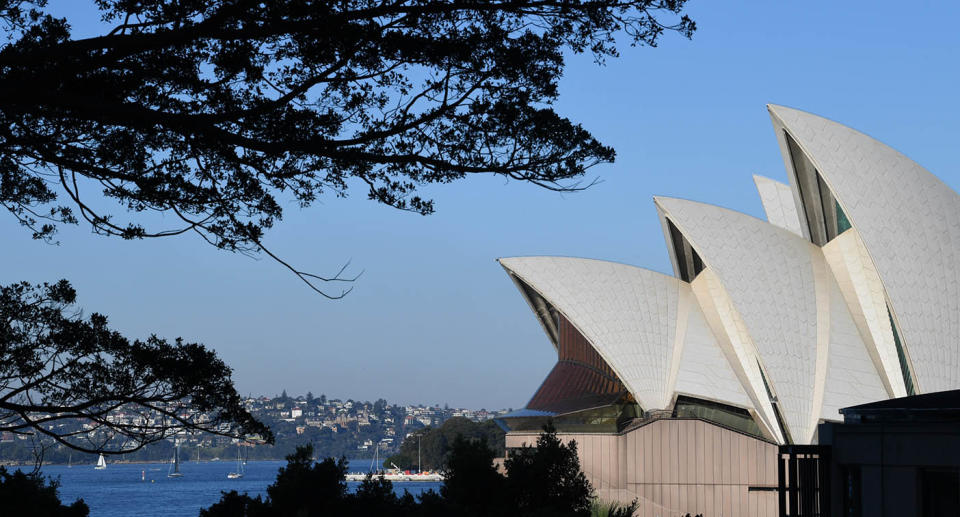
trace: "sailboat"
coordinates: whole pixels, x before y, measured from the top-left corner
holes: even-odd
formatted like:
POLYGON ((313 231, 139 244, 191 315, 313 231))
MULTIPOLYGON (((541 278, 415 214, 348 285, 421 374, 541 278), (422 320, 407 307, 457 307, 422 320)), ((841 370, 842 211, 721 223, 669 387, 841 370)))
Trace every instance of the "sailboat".
POLYGON ((177 443, 174 452, 173 461, 171 465, 172 471, 168 468, 168 474, 167 476, 171 478, 182 477, 183 475, 180 471, 179 448, 179 443, 177 443))
POLYGON ((227 474, 227 479, 238 479, 244 477, 244 464, 241 459, 241 452, 240 445, 238 442, 237 449, 237 469, 235 472, 231 472, 227 474))
MULTIPOLYGON (((368 472, 369 473, 377 474, 381 467, 379 460, 379 441, 376 445, 375 452, 372 458, 368 472)), ((345 477, 346 481, 363 481, 366 477, 368 473, 348 473, 345 477)))
POLYGON ((107 467, 105 459, 103 454, 101 453, 99 456, 97 463, 95 467, 94 466, 95 470, 103 470, 107 467))

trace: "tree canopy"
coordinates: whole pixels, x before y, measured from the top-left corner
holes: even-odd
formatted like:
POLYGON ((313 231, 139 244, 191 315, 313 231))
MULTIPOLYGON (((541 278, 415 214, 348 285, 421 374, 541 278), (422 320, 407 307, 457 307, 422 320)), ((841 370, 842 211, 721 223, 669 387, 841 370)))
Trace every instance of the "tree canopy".
POLYGON ((483 440, 494 447, 494 453, 500 456, 504 455, 505 432, 493 421, 475 422, 463 417, 454 417, 446 420, 441 426, 434 428, 428 427, 415 432, 404 439, 398 452, 385 460, 384 465, 389 468, 395 465, 402 469, 412 469, 436 470, 444 465, 455 441, 459 437, 468 440, 483 440))
POLYGON ((75 305, 77 292, 65 280, 52 284, 35 285, 19 283, 0 287, 0 431, 31 435, 85 452, 126 453, 180 433, 200 431, 239 438, 254 434, 271 443, 273 439, 271 431, 245 409, 231 379, 231 370, 212 351, 199 344, 176 339, 173 343, 154 335, 144 340, 130 340, 107 326, 107 318, 95 312, 85 319, 75 305))
POLYGON ((504 463, 508 476, 512 501, 524 515, 589 515, 593 488, 581 470, 575 440, 565 445, 557 435, 552 422, 548 422, 539 436, 535 447, 525 447, 511 451, 504 463))
POLYGON ((346 196, 350 188, 360 187, 371 200, 426 215, 434 211, 434 201, 420 194, 423 185, 455 181, 470 175, 496 175, 560 190, 579 189, 578 179, 593 165, 614 160, 615 153, 580 125, 553 111, 566 53, 592 53, 599 62, 618 53, 616 42, 655 46, 665 31, 691 36, 696 26, 682 11, 686 0, 399 0, 395 1, 235 0, 94 0, 107 25, 101 35, 74 39, 68 21, 47 8, 45 0, 0 0, 0 22, 8 41, 0 47, 0 203, 39 239, 51 239, 59 224, 86 221, 97 233, 131 239, 197 233, 217 248, 272 256, 320 293, 337 298, 345 291, 324 292, 320 282, 351 280, 342 273, 325 278, 294 268, 264 246, 264 233, 283 217, 282 205, 292 201, 306 207, 323 196, 346 196))
POLYGON ((87 517, 90 510, 81 498, 68 505, 61 503, 58 492, 59 486, 58 480, 46 478, 38 473, 25 473, 19 470, 10 472, 4 467, 0 465, 0 506, 6 515, 29 515, 39 517, 87 517))
MULTIPOLYGON (((388 517, 436 517, 453 515, 471 517, 495 516, 500 517, 588 517, 596 501, 593 489, 580 469, 575 442, 565 444, 557 437, 554 427, 547 426, 534 447, 523 447, 505 462, 506 476, 497 471, 493 463, 495 453, 488 446, 485 438, 469 439, 459 435, 454 438, 444 464, 445 479, 439 493, 429 490, 415 498, 407 492, 404 496, 397 496, 390 481, 370 474, 351 494, 345 481, 346 463, 328 458, 318 463, 312 460, 312 446, 299 447, 295 453, 287 457, 288 464, 279 471, 275 483, 267 487, 267 498, 234 492, 223 493, 221 500, 200 513, 201 517, 212 517, 241 515, 263 517, 296 515, 306 517, 333 515, 376 515, 388 517)), ((638 508, 635 503, 626 507, 610 507, 603 513, 612 517, 628 517, 638 508)))

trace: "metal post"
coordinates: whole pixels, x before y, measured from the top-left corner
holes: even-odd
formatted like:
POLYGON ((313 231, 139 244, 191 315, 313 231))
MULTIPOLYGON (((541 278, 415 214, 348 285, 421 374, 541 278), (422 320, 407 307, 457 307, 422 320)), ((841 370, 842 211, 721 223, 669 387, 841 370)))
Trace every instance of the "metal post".
POLYGON ((785 461, 781 451, 778 455, 778 479, 779 517, 787 517, 786 495, 787 483, 785 468, 785 461))
POLYGON ((826 446, 821 449, 820 458, 821 465, 820 474, 820 484, 821 488, 820 497, 820 513, 821 517, 831 517, 832 513, 831 487, 832 479, 832 453, 831 448, 826 446))
POLYGON ((791 517, 799 517, 798 470, 797 459, 795 451, 791 449, 789 453, 788 467, 790 484, 789 493, 789 511, 791 517))

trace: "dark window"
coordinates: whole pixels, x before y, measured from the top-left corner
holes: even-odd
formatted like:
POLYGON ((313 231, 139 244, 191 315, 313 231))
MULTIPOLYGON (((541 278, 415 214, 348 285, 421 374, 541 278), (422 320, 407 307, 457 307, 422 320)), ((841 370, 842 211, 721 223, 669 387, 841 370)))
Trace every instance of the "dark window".
POLYGON ((677 227, 669 220, 667 220, 668 225, 677 265, 680 278, 688 282, 691 280, 691 276, 688 270, 686 260, 686 255, 684 251, 684 238, 677 227))
POLYGON ((955 469, 924 469, 921 473, 921 492, 920 503, 922 517, 960 517, 960 473, 955 469))
POLYGON ((861 471, 859 466, 842 466, 840 470, 841 475, 842 503, 842 517, 862 517, 862 496, 861 471))
POLYGON ((780 412, 777 401, 768 383, 767 379, 761 366, 760 365, 759 361, 757 361, 758 368, 760 372, 763 383, 775 415, 776 420, 784 439, 788 444, 793 443, 785 422, 780 412))
POLYGON ((836 206, 837 222, 837 233, 840 234, 852 227, 845 213, 840 206, 838 202, 835 201, 836 206))
POLYGON ((699 256, 695 250, 692 250, 694 270, 693 277, 694 279, 701 272, 702 272, 705 266, 702 260, 699 256))
POLYGON ((520 287, 525 297, 532 306, 535 314, 540 321, 554 345, 559 347, 558 313, 554 307, 549 303, 533 289, 518 277, 511 275, 514 280, 520 287))
POLYGON ((687 282, 691 282, 705 267, 703 262, 696 251, 692 247, 689 242, 672 222, 668 218, 667 220, 670 236, 674 250, 674 254, 677 264, 679 278, 687 282))
POLYGON ((796 182, 801 199, 801 207, 809 232, 811 241, 816 244, 822 246, 851 227, 849 220, 821 175, 793 138, 785 132, 785 136, 795 175, 796 182))
POLYGON ((823 222, 827 243, 837 236, 837 220, 835 210, 836 203, 829 188, 823 180, 818 171, 815 171, 816 179, 816 188, 820 204, 819 211, 823 216, 823 222))
POLYGON ((888 305, 888 318, 889 318, 901 370, 906 389, 908 395, 915 395, 916 392, 905 351, 901 342, 898 330, 888 305))
POLYGON ((812 164, 789 133, 784 132, 784 136, 787 142, 788 148, 801 201, 801 207, 811 240, 815 244, 823 246, 828 240, 826 234, 818 183, 816 179, 817 172, 812 164))
POLYGON ((755 436, 763 436, 748 410, 715 402, 684 396, 678 396, 672 416, 680 418, 700 418, 736 430, 755 436))

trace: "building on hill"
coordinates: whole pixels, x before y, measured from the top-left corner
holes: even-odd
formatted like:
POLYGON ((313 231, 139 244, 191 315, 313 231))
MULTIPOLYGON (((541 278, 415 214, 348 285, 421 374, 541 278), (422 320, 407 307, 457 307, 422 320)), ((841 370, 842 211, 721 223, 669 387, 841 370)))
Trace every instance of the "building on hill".
POLYGON ((532 442, 546 418, 552 419, 564 439, 577 439, 583 468, 603 498, 641 501, 640 515, 776 515, 777 446, 818 444, 818 424, 841 421, 840 408, 911 395, 960 388, 960 196, 936 177, 895 150, 853 129, 803 111, 771 105, 769 111, 789 178, 789 185, 754 176, 767 220, 699 202, 655 196, 654 200, 673 267, 673 276, 601 260, 557 257, 504 258, 499 261, 535 314, 556 351, 559 360, 524 409, 503 416, 508 450, 532 442))

